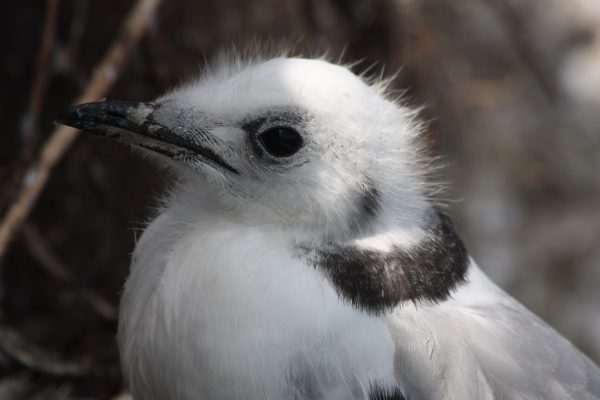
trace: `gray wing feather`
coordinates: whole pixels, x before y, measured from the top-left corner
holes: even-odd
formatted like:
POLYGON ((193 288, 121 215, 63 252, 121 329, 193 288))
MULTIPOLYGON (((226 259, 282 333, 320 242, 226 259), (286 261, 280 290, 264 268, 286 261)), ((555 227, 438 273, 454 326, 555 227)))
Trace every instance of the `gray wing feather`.
POLYGON ((415 305, 398 309, 390 318, 390 330, 396 344, 395 370, 397 379, 405 394, 412 400, 432 400, 493 399, 600 400, 600 369, 570 343, 537 317, 481 276, 477 276, 471 284, 479 287, 466 289, 468 293, 458 294, 456 299, 437 305, 415 305))

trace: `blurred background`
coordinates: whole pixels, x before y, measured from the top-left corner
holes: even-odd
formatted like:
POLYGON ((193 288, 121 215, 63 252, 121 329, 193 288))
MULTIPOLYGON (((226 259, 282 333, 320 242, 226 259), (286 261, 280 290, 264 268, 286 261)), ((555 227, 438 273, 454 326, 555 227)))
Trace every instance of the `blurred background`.
MULTIPOLYGON (((148 100, 201 71, 204 62, 224 47, 259 40, 287 40, 308 53, 328 52, 346 61, 363 60, 355 69, 359 72, 374 64, 373 73, 400 71, 394 85, 405 92, 407 104, 424 107, 423 117, 429 121, 428 135, 434 151, 446 165, 441 177, 449 183, 449 210, 475 259, 493 279, 592 357, 600 362, 600 3, 596 0, 452 0, 166 0, 150 20, 145 35, 132 51, 108 97, 127 100, 148 100)), ((155 212, 156 200, 167 178, 165 172, 133 155, 125 146, 83 135, 75 142, 53 172, 39 200, 0 261, 0 399, 125 399, 115 344, 116 309, 136 236, 155 212)), ((0 214, 5 215, 33 159, 53 129, 52 119, 81 93, 134 2, 118 0, 27 0, 0 2, 1 57, 0 64, 0 214)))

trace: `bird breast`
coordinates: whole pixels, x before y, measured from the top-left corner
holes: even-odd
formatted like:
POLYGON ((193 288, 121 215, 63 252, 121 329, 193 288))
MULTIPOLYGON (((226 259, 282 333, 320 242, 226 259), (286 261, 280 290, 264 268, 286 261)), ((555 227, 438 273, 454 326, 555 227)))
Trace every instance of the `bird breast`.
POLYGON ((201 223, 178 222, 167 212, 156 219, 145 231, 136 248, 131 274, 125 288, 120 319, 119 342, 125 370, 134 395, 146 399, 193 399, 201 393, 205 399, 242 398, 298 398, 325 395, 333 399, 366 398, 371 382, 389 386, 393 380, 393 345, 384 319, 358 311, 340 297, 324 276, 316 269, 295 255, 285 235, 252 227, 243 227, 207 216, 201 223))

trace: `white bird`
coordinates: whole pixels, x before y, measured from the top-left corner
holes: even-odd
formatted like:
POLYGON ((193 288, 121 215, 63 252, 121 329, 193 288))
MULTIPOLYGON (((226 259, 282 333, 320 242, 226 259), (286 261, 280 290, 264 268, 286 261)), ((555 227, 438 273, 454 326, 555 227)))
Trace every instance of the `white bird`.
POLYGON ((468 254, 453 226, 430 195, 437 187, 428 183, 429 162, 422 149, 421 126, 414 112, 390 98, 381 84, 370 83, 350 72, 346 67, 315 59, 279 57, 245 62, 222 62, 200 78, 148 103, 105 101, 68 108, 58 121, 145 149, 170 163, 177 177, 156 218, 147 226, 136 247, 121 304, 118 339, 125 376, 135 399, 153 400, 226 399, 408 399, 412 400, 519 399, 600 399, 600 369, 564 338, 486 278, 468 254))

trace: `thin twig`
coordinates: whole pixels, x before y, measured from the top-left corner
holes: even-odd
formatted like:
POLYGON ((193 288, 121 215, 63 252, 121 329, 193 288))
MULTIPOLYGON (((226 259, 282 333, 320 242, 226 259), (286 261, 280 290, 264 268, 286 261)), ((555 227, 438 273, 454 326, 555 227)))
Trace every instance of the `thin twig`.
POLYGON ((64 265, 51 251, 37 228, 30 223, 24 225, 23 233, 24 239, 31 254, 39 263, 49 275, 64 283, 72 283, 73 277, 71 273, 64 265))
POLYGON ((89 13, 90 0, 78 0, 74 5, 74 16, 71 22, 65 51, 70 62, 74 62, 78 57, 85 28, 85 24, 89 13))
POLYGON ((113 365, 105 365, 101 366, 83 362, 70 361, 61 359, 55 354, 50 352, 46 352, 25 340, 18 332, 5 326, 0 326, 0 350, 15 362, 31 371, 40 372, 48 375, 57 376, 79 377, 93 375, 104 375, 112 373, 113 365))
POLYGON ((511 42, 517 53, 522 58, 523 62, 539 85, 543 92, 550 101, 556 101, 559 94, 559 89, 554 78, 550 72, 548 66, 539 50, 530 39, 527 30, 527 26, 524 20, 509 0, 486 0, 495 11, 505 27, 511 42))
MULTIPOLYGON (((10 206, 0 225, 0 258, 4 255, 10 242, 27 217, 47 181, 52 169, 70 147, 78 135, 78 130, 62 125, 54 129, 54 130, 41 149, 37 162, 31 166, 25 175, 19 193, 10 206)), ((138 0, 123 23, 120 32, 102 60, 95 70, 91 80, 84 91, 74 103, 83 103, 96 100, 104 96, 115 82, 130 52, 148 26, 160 0, 138 0)))
POLYGON ((86 300, 95 312, 102 318, 111 321, 116 320, 117 313, 115 305, 114 305, 100 294, 88 287, 83 286, 73 275, 70 271, 56 256, 52 251, 45 240, 36 227, 31 224, 25 224, 23 231, 24 238, 31 253, 48 275, 61 282, 69 285, 76 290, 79 295, 86 300))
POLYGON ((33 386, 34 388, 32 374, 29 370, 24 372, 20 372, 13 375, 5 375, 0 378, 0 399, 24 399, 31 393, 33 386))
POLYGON ((48 59, 54 44, 59 6, 61 0, 47 0, 42 37, 38 54, 36 68, 31 89, 29 109, 27 119, 23 149, 23 157, 26 161, 30 161, 34 154, 35 146, 37 142, 39 119, 41 113, 43 102, 45 85, 48 69, 48 59))
POLYGON ((48 60, 54 44, 60 0, 47 0, 46 5, 43 28, 41 34, 40 44, 37 55, 36 67, 31 81, 32 83, 30 91, 29 104, 25 117, 21 154, 2 189, 7 194, 0 199, 0 210, 3 210, 5 205, 12 200, 8 194, 13 192, 17 188, 25 173, 27 166, 31 163, 38 140, 39 120, 43 103, 45 85, 48 73, 48 60))
POLYGON ((74 3, 73 15, 68 32, 68 36, 65 45, 57 48, 54 55, 54 72, 59 75, 63 75, 67 79, 79 88, 84 89, 86 82, 85 76, 77 62, 82 42, 83 35, 86 27, 86 22, 89 16, 89 6, 90 0, 79 0, 74 3))
POLYGON ((73 391, 73 383, 67 382, 57 387, 53 385, 47 386, 44 387, 32 396, 32 400, 64 400, 68 399, 73 391))
POLYGON ((112 400, 131 400, 133 399, 131 395, 127 392, 123 392, 121 393, 115 397, 112 398, 112 400))

